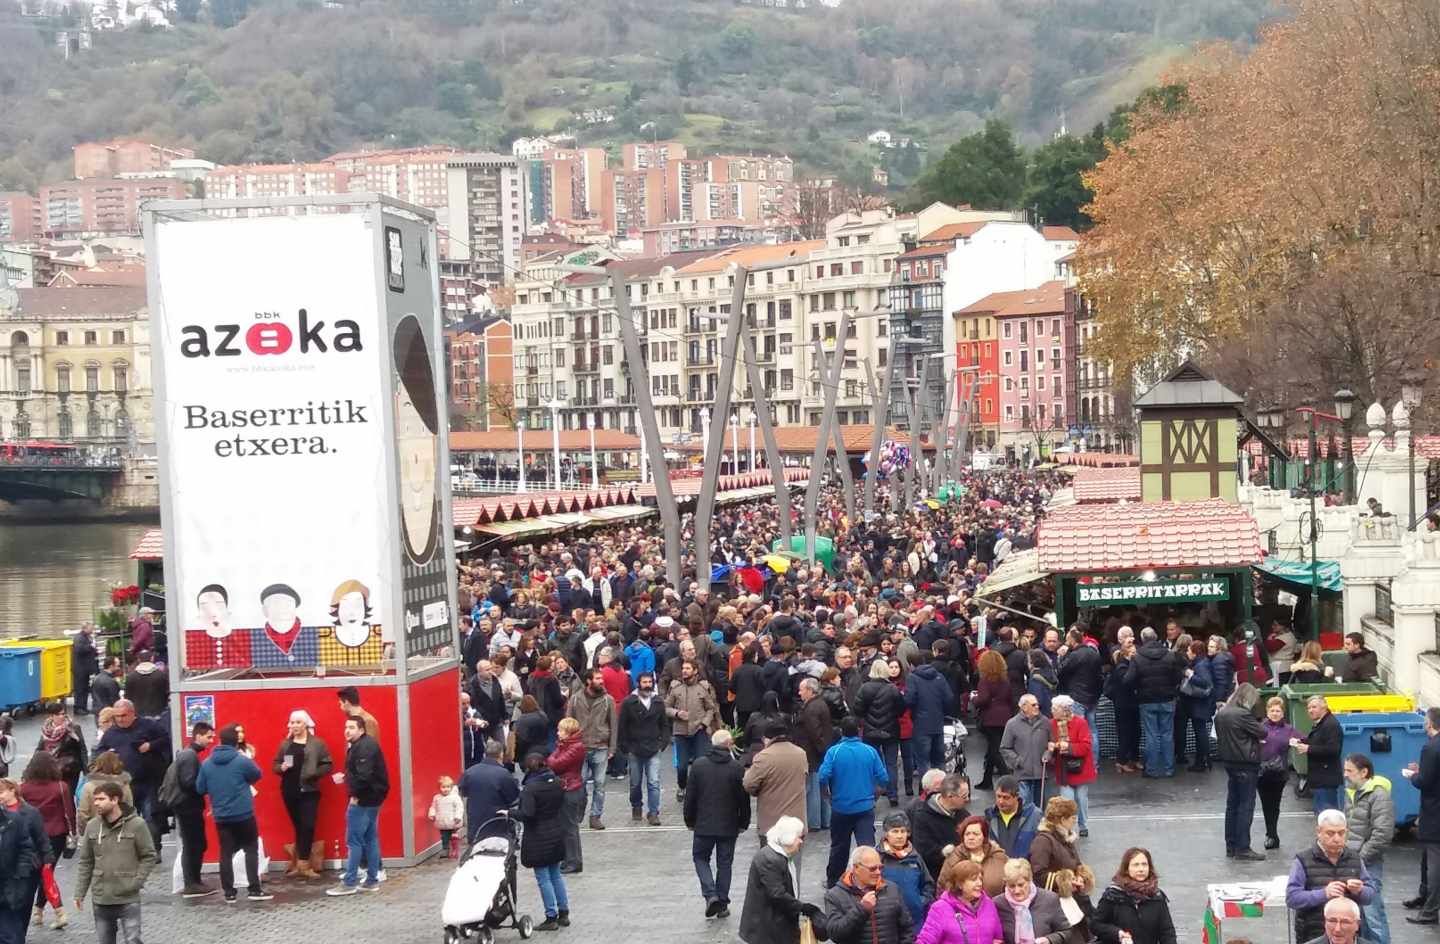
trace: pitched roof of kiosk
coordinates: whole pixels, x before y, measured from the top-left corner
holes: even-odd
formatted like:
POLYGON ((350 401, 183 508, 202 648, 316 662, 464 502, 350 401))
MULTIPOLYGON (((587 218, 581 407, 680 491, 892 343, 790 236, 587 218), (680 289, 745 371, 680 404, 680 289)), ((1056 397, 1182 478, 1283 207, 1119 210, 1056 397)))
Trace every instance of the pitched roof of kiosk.
POLYGON ((1133 402, 1136 408, 1187 405, 1237 405, 1244 403, 1244 398, 1229 389, 1202 370, 1191 361, 1187 360, 1133 402))
POLYGON ((1042 570, 1051 572, 1080 573, 1109 572, 1182 567, 1211 568, 1244 567, 1263 558, 1256 521, 1239 506, 1216 498, 1207 501, 1079 505, 1054 511, 1040 525, 1038 543, 1042 570))

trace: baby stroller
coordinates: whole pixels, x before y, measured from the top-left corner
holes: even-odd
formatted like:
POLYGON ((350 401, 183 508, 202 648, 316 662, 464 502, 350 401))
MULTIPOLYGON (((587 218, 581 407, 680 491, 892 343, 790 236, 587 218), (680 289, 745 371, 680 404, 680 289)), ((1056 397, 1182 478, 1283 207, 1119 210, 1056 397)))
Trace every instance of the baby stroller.
POLYGON ((483 834, 492 824, 503 822, 507 830, 505 836, 482 836, 467 848, 449 882, 442 906, 445 944, 467 941, 488 944, 494 941, 494 930, 503 927, 515 928, 522 939, 529 939, 535 930, 531 916, 517 914, 517 871, 519 848, 518 825, 506 813, 502 812, 481 825, 477 831, 483 834))
POLYGON ((944 769, 946 773, 955 773, 966 774, 967 766, 964 745, 968 732, 963 722, 957 718, 947 718, 943 727, 944 769))

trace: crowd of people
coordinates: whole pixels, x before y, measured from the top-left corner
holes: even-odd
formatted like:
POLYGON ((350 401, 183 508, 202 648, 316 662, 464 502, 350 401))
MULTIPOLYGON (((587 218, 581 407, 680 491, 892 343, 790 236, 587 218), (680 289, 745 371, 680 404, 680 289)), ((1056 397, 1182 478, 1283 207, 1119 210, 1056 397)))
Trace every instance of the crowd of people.
MULTIPOLYGON (((1059 627, 1046 583, 1015 589, 1001 606, 975 593, 996 565, 1030 546, 1057 481, 1044 472, 967 474, 958 499, 849 521, 838 489, 823 492, 820 532, 835 543, 834 565, 766 561, 780 528, 773 501, 728 506, 715 513, 712 554, 723 580, 670 586, 662 540, 646 527, 603 528, 566 541, 497 549, 461 566, 461 768, 439 782, 428 811, 447 854, 522 822, 519 864, 533 872, 548 932, 571 926, 567 878, 584 872, 584 832, 605 830, 613 780, 634 824, 685 822, 706 918, 729 917, 736 845, 752 830, 756 842, 737 933, 748 944, 796 944, 803 930, 840 943, 1170 944, 1176 935, 1154 856, 1137 845, 1111 868, 1092 868, 1080 851, 1090 828, 1090 789, 1101 769, 1100 700, 1113 707, 1116 774, 1163 778, 1220 763, 1227 768, 1225 851, 1235 859, 1262 859, 1249 840, 1255 802, 1264 808, 1267 850, 1278 847, 1277 818, 1291 748, 1308 754, 1317 816, 1317 845, 1296 858, 1290 879, 1300 942, 1343 931, 1354 903, 1354 933, 1389 944, 1380 897, 1388 792, 1363 754, 1344 758, 1321 701, 1303 738, 1274 709, 1262 720, 1256 687, 1278 676, 1325 675, 1322 659, 1278 621, 1263 638, 1255 626, 1188 634, 1178 619, 1152 626, 1144 611, 1115 609, 1102 621, 1059 627), (820 830, 829 832, 823 906, 805 901, 800 889, 805 842, 820 830), (992 795, 976 808, 955 717, 977 726, 986 744, 976 788, 992 795), (674 803, 661 795, 661 765, 674 768, 674 803)), ((0 876, 26 892, 0 901, 0 944, 44 920, 45 868, 77 852, 75 906, 90 895, 104 942, 139 928, 139 894, 169 823, 183 840, 183 896, 238 898, 237 855, 249 900, 266 902, 252 789, 264 776, 277 778, 295 840, 285 846, 286 873, 315 878, 326 858, 314 830, 321 785, 329 778, 347 790, 346 867, 331 896, 378 890, 384 878, 376 824, 391 784, 376 725, 353 688, 340 692, 346 742, 342 762, 297 710, 266 771, 239 726, 193 725, 172 753, 165 673, 142 651, 126 666, 104 659, 86 690, 101 733, 92 757, 82 728, 58 707, 20 784, 0 778, 0 876), (220 889, 202 880, 206 809, 220 837, 220 889)), ((1440 844, 1440 758, 1425 755, 1410 781, 1436 808, 1435 841, 1440 844)), ((1374 655, 1352 638, 1345 678, 1374 677, 1374 655)), ((1435 921, 1440 881, 1416 902, 1418 923, 1435 921)))

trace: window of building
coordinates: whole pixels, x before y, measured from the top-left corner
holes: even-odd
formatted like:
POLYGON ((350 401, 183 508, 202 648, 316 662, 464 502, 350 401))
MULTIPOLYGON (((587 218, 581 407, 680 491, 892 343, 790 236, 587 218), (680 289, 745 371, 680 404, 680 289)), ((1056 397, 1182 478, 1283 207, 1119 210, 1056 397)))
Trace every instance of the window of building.
POLYGON ((815 266, 815 278, 820 279, 824 277, 825 268, 823 264, 815 266))
POLYGON ((116 364, 113 368, 113 377, 114 391, 118 394, 122 394, 128 392, 128 367, 124 364, 116 364))
POLYGON ((1035 349, 1035 361, 1037 366, 1043 365, 1045 358, 1045 351, 1042 347, 1035 349))
POLYGON ((1028 322, 1022 320, 1019 324, 1019 341, 1024 344, 1028 340, 1027 336, 1028 322))
POLYGON ((916 263, 915 272, 917 277, 929 276, 929 262, 921 261, 916 263))
POLYGON ((1045 390, 1045 379, 1044 375, 1039 375, 1036 379, 1036 386, 1038 390, 1045 390))
POLYGON ((21 363, 16 365, 16 393, 22 395, 28 395, 31 391, 31 369, 29 363, 21 363))
POLYGON ((841 306, 848 309, 856 307, 856 292, 852 290, 841 292, 841 306))
POLYGON ((1052 381, 1052 389, 1058 392, 1061 390, 1061 376, 1058 374, 1053 374, 1051 379, 1052 381))
POLYGON ((58 393, 69 393, 71 390, 70 366, 66 365, 61 365, 57 367, 56 376, 56 388, 58 393))
POLYGON ((92 410, 87 413, 85 426, 86 430, 85 434, 87 438, 98 438, 102 435, 101 428, 102 426, 99 414, 96 411, 92 410))
POLYGON ((882 272, 887 273, 892 272, 892 260, 888 257, 882 258, 882 272))
POLYGON ((98 332, 93 330, 84 331, 84 343, 87 345, 93 345, 98 343, 98 332))
POLYGON ((1052 347, 1051 352, 1051 359, 1053 364, 1060 364, 1060 347, 1052 347))
POLYGON ((1013 405, 1006 404, 1005 409, 1005 417, 1006 421, 1014 421, 1014 409, 1013 405))
POLYGON ((58 432, 59 438, 67 440, 73 438, 73 420, 71 415, 68 411, 62 410, 58 415, 58 432))
POLYGON ((833 311, 835 308, 836 292, 824 292, 822 306, 824 311, 833 311))
POLYGON ((56 331, 56 342, 57 346, 69 345, 69 332, 65 330, 56 331))
POLYGON ((888 349, 883 348, 877 351, 877 362, 879 367, 883 368, 888 365, 888 349))
POLYGON ((565 348, 558 348, 555 352, 555 366, 560 367, 565 367, 565 348))
POLYGON ((794 372, 790 369, 782 369, 780 373, 780 387, 782 391, 789 391, 793 390, 794 384, 794 372))
POLYGON ((1013 391, 1013 379, 1007 376, 1004 380, 1004 389, 1007 393, 1013 391))
POLYGON ((880 319, 877 319, 877 337, 884 338, 888 336, 888 322, 884 318, 880 319))
POLYGON ((848 236, 842 236, 837 238, 838 246, 843 248, 851 246, 851 238, 848 236))
POLYGON ((843 263, 837 263, 839 262, 830 264, 830 275, 833 277, 838 276, 842 276, 844 272, 844 268, 843 263))
POLYGON ((1007 367, 1011 367, 1013 364, 1012 356, 1013 352, 1007 350, 1003 352, 1003 366, 1007 367))
POLYGON ((1007 321, 1003 323, 1002 330, 1002 338, 1009 339, 1012 335, 1012 326, 1011 322, 1007 321))
POLYGON ((1060 330, 1061 319, 1057 318, 1053 318, 1051 326, 1051 335, 1054 337, 1059 337, 1061 329, 1060 330))
POLYGON ((850 264, 850 275, 863 275, 863 260, 853 260, 850 264))
POLYGON ((1019 378, 1019 388, 1022 393, 1028 393, 1029 387, 1029 379, 1028 375, 1022 375, 1019 378))

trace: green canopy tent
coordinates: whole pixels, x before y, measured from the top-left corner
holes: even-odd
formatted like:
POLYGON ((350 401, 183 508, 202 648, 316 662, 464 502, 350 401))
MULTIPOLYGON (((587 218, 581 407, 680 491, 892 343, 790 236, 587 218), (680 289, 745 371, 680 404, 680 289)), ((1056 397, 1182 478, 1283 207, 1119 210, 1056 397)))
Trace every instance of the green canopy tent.
MULTIPOLYGON (((835 549, 834 540, 828 537, 817 535, 815 541, 815 558, 832 574, 836 573, 835 549)), ((772 545, 772 552, 783 553, 787 552, 794 555, 800 560, 806 560, 806 536, 803 533, 792 535, 788 549, 783 546, 783 539, 777 539, 772 545)))
POLYGON ((1315 564, 1313 577, 1311 562, 1306 562, 1268 558, 1254 565, 1256 570, 1284 584, 1293 592, 1308 593, 1317 584, 1322 594, 1339 595, 1343 589, 1340 565, 1335 561, 1320 561, 1315 564))

